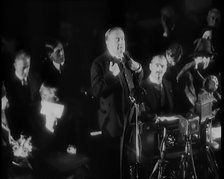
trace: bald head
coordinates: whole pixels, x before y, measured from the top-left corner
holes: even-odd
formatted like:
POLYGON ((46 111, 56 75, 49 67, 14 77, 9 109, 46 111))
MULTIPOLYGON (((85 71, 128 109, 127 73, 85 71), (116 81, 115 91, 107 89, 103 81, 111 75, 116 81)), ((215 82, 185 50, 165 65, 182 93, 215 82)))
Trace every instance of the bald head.
POLYGON ((30 55, 29 55, 25 52, 23 51, 21 51, 18 53, 17 54, 14 61, 14 65, 15 71, 17 74, 18 75, 22 78, 25 79, 23 78, 27 78, 29 72, 30 66, 30 55))
POLYGON ((125 36, 123 30, 119 27, 115 27, 110 29, 105 33, 105 39, 107 48, 109 52, 112 56, 116 56, 116 57, 120 58, 122 57, 124 52, 125 52, 125 36))

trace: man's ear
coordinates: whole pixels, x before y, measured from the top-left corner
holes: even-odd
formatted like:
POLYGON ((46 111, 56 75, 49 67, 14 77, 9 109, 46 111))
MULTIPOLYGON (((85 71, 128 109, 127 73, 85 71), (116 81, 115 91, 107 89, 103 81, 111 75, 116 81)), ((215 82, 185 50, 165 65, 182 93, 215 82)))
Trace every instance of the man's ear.
POLYGON ((49 59, 52 61, 52 53, 51 52, 47 52, 49 53, 47 54, 49 59))
POLYGON ((150 73, 152 70, 151 71, 152 68, 152 64, 150 62, 149 67, 150 73))

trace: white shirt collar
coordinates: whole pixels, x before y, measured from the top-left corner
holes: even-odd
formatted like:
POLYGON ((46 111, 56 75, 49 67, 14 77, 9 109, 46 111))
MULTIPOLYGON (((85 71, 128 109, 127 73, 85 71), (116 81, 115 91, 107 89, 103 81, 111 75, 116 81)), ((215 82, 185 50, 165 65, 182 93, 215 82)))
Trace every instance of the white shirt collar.
POLYGON ((27 81, 27 77, 24 78, 21 76, 15 71, 15 74, 17 78, 21 81, 24 79, 26 81, 27 81))
POLYGON ((63 65, 65 63, 63 62, 60 64, 57 63, 53 61, 53 64, 58 71, 60 71, 60 65, 63 65))

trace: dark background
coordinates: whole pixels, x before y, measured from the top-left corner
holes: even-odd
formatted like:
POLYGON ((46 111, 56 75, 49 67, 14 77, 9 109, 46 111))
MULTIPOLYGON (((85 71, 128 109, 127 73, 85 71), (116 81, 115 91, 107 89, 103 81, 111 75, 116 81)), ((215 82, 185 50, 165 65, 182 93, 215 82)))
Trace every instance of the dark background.
MULTIPOLYGON (((116 0, 75 0, 65 1, 59 0, 55 1, 51 0, 45 1, 21 1, 1 0, 1 14, 2 36, 16 39, 17 43, 17 48, 23 48, 29 51, 32 57, 32 67, 38 70, 40 62, 43 58, 43 44, 47 37, 59 37, 68 46, 67 59, 74 69, 70 71, 73 77, 76 68, 81 72, 82 78, 80 86, 85 86, 87 89, 90 85, 90 67, 93 60, 104 51, 104 35, 106 30, 113 26, 120 26, 125 29, 126 34, 127 48, 136 60, 144 63, 150 56, 150 47, 147 46, 149 42, 152 46, 156 39, 152 31, 160 24, 160 9, 165 5, 171 5, 176 12, 179 31, 179 38, 182 44, 187 47, 198 34, 199 30, 206 24, 206 15, 210 7, 220 7, 220 1, 216 0, 155 0, 149 1, 145 0, 133 1, 126 0, 122 1, 116 0)), ((70 86, 74 86, 77 82, 73 81, 70 86)))

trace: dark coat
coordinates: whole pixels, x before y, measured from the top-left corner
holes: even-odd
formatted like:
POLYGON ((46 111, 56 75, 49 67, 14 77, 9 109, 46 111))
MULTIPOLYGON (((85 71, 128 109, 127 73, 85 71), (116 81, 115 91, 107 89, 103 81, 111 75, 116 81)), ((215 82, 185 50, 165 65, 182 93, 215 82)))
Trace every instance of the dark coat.
MULTIPOLYGON (((118 59, 113 58, 107 51, 103 54, 95 59, 92 65, 91 70, 91 82, 93 95, 99 99, 98 121, 101 129, 105 132, 109 133, 110 136, 115 137, 120 137, 122 134, 125 120, 127 120, 127 117, 132 105, 132 104, 129 98, 130 90, 127 86, 124 75, 124 69, 121 63, 116 60, 118 59), (120 69, 120 73, 115 78, 109 70, 109 66, 110 62, 117 63, 120 69)), ((137 73, 131 71, 128 65, 128 59, 124 59, 126 71, 126 78, 130 83, 135 84, 131 86, 132 90, 133 90, 137 83, 141 80, 143 76, 143 72, 137 73)))
POLYGON ((172 87, 170 82, 165 79, 163 79, 162 82, 164 90, 165 96, 165 101, 163 109, 161 106, 160 96, 159 96, 157 91, 155 88, 154 84, 149 82, 150 81, 144 80, 141 84, 141 86, 145 89, 146 93, 146 95, 144 99, 144 103, 146 111, 144 112, 147 114, 149 114, 153 116, 155 114, 160 115, 167 114, 171 114, 173 111, 174 104, 173 101, 173 92, 172 87))
POLYGON ((77 154, 73 155, 67 153, 66 151, 69 144, 73 145, 77 147, 74 134, 75 134, 75 130, 76 126, 74 124, 74 117, 72 112, 66 105, 61 117, 58 121, 57 125, 54 130, 54 133, 52 133, 46 129, 45 124, 45 119, 46 121, 45 115, 40 114, 41 107, 41 103, 39 102, 32 106, 32 143, 36 150, 34 152, 34 171, 38 178, 42 178, 46 176, 50 176, 50 178, 54 178, 61 177, 60 175, 67 175, 75 173, 79 167, 81 167, 87 163, 88 158, 80 153, 79 148, 77 154))
POLYGON ((64 64, 60 71, 56 69, 56 68, 50 60, 47 60, 43 62, 42 67, 42 72, 41 70, 42 76, 42 81, 46 81, 49 82, 55 86, 56 86, 59 92, 58 97, 62 100, 64 99, 66 95, 65 88, 65 82, 69 80, 68 79, 66 80, 66 73, 65 65, 67 64, 64 64))
POLYGON ((8 120, 10 129, 11 129, 13 137, 18 138, 21 132, 23 132, 29 134, 30 128, 29 130, 30 122, 31 122, 29 118, 30 106, 33 102, 34 103, 40 99, 39 92, 39 90, 41 83, 40 79, 38 75, 30 72, 28 76, 27 81, 28 84, 26 86, 22 86, 21 81, 17 78, 15 74, 14 74, 7 79, 5 84, 7 93, 6 95, 9 101, 9 107, 6 111, 6 116, 8 120))

